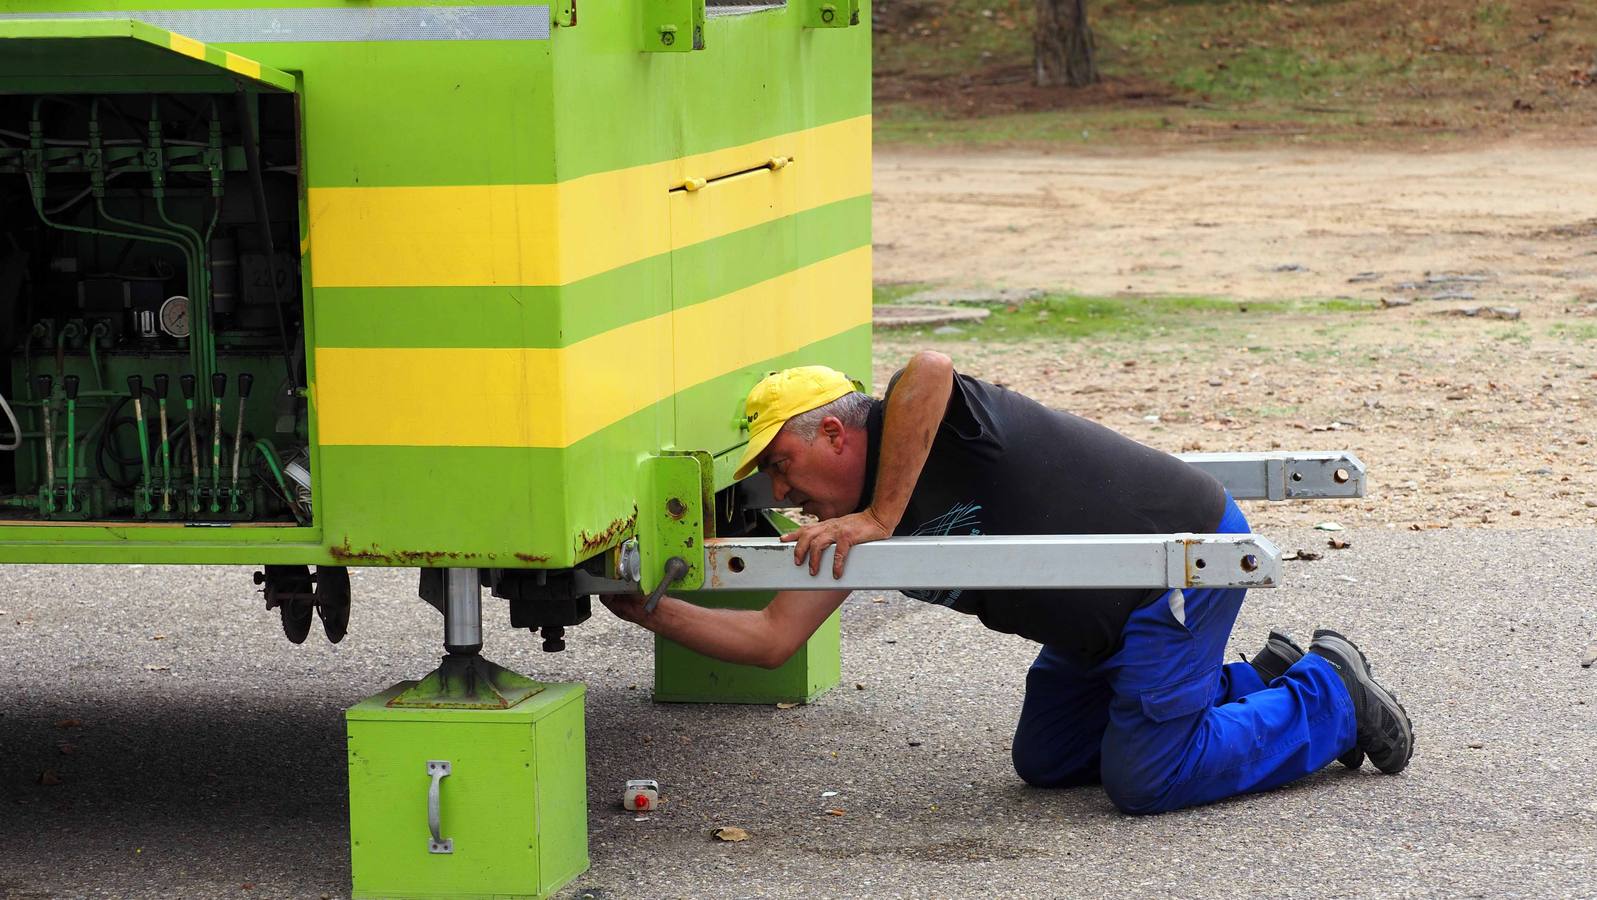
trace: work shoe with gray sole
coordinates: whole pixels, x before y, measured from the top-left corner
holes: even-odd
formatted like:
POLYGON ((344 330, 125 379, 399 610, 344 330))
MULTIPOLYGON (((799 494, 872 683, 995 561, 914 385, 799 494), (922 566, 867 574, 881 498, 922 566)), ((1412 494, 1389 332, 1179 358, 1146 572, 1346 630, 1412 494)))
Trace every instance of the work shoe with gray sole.
MULTIPOLYGON (((1268 685, 1304 656, 1304 652, 1286 631, 1272 629, 1264 646, 1249 662, 1264 682, 1268 685)), ((1348 769, 1357 770, 1361 767, 1365 757, 1363 750, 1356 746, 1336 759, 1348 769)))
POLYGON ((1357 745, 1379 770, 1387 774, 1396 774, 1407 766, 1413 753, 1413 732, 1411 720, 1395 695, 1382 688, 1373 678, 1368 660, 1357 646, 1336 631, 1316 630, 1309 652, 1321 657, 1336 668, 1352 699, 1357 725, 1357 745))

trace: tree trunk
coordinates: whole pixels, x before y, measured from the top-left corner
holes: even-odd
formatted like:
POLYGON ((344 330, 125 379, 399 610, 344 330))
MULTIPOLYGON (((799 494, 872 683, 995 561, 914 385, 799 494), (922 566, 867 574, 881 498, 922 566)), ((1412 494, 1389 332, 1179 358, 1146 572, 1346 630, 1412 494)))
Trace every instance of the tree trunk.
POLYGON ((1079 87, 1098 82, 1100 78, 1096 65, 1093 37, 1087 21, 1086 0, 1036 0, 1036 19, 1034 36, 1036 84, 1041 87, 1064 85, 1079 87))

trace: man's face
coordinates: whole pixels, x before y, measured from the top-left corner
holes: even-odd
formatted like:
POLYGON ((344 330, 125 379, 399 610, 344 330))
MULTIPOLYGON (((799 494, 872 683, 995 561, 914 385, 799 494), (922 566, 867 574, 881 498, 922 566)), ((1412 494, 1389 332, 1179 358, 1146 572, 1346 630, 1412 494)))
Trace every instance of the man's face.
POLYGON ((771 477, 775 496, 778 500, 801 507, 803 512, 821 519, 831 519, 851 513, 859 508, 864 485, 865 463, 865 433, 859 429, 849 430, 835 417, 828 416, 822 420, 814 440, 807 442, 784 427, 771 442, 761 456, 759 467, 771 477))

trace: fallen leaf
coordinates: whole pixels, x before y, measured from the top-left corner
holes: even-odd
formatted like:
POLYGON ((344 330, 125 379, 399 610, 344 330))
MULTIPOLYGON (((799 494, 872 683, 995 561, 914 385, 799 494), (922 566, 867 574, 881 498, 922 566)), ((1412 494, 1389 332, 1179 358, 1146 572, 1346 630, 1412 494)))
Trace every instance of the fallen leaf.
POLYGON ((740 842, 748 840, 750 835, 745 829, 735 826, 725 826, 717 828, 713 832, 713 836, 718 839, 724 842, 740 842))
POLYGON ((846 810, 839 808, 830 808, 825 811, 827 816, 840 817, 846 815, 846 810))
POLYGON ((61 784, 61 778, 55 770, 46 769, 37 777, 37 783, 44 786, 53 786, 61 784))
POLYGON ((70 718, 57 721, 54 726, 61 729, 68 729, 80 727, 82 723, 80 719, 70 718))
POLYGON ((75 753, 76 749, 75 745, 69 742, 60 742, 57 744, 59 752, 63 755, 71 755, 75 753))
POLYGON ((1301 549, 1291 552, 1290 557, 1284 554, 1282 558, 1287 559, 1289 558, 1304 561, 1315 561, 1322 558, 1322 554, 1318 552, 1305 549, 1301 549))
POLYGON ((151 640, 156 641, 164 640, 168 637, 164 634, 156 634, 151 636, 151 640))
POLYGON ((784 710, 797 707, 800 704, 791 702, 780 702, 775 704, 776 708, 784 710))
POLYGON ((1348 541, 1340 538, 1333 537, 1328 540, 1328 545, 1330 548, 1340 550, 1349 548, 1352 544, 1348 541))
POLYGON ((1331 521, 1325 521, 1312 526, 1317 530, 1332 532, 1343 531, 1343 526, 1337 522, 1331 521))

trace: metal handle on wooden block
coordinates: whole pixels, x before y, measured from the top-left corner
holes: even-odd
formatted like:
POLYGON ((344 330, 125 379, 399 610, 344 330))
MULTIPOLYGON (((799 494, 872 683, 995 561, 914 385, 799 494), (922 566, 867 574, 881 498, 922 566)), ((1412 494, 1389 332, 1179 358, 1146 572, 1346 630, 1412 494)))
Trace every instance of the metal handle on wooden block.
POLYGON ((431 779, 428 791, 428 823, 431 834, 428 846, 429 852, 433 854, 453 854, 453 841, 442 837, 440 833, 440 787, 442 779, 451 774, 452 768, 450 761, 440 760, 428 760, 427 765, 427 772, 431 779))

